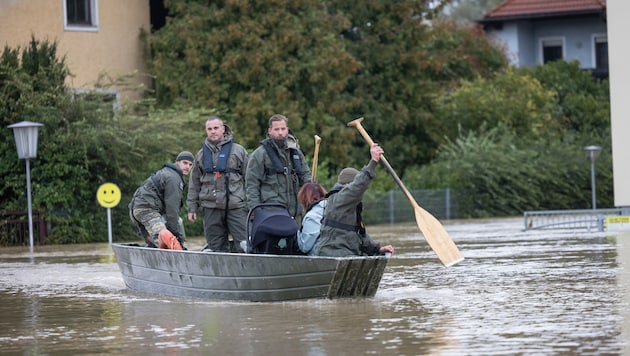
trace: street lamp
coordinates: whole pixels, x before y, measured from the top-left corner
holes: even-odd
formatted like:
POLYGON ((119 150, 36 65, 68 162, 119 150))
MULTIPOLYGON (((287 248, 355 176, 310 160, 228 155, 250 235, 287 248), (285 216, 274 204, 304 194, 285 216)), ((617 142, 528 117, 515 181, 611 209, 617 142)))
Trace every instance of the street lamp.
POLYGON ((584 148, 590 160, 591 164, 591 178, 592 200, 592 209, 596 211, 596 195, 595 172, 595 162, 601 153, 602 147, 596 146, 590 145, 592 146, 585 146, 584 148))
POLYGON ((19 159, 25 159, 26 163, 26 174, 27 190, 28 212, 29 234, 30 251, 33 252, 33 234, 32 209, 30 175, 30 163, 29 159, 37 157, 37 148, 38 128, 44 124, 27 121, 23 121, 18 123, 7 126, 13 129, 14 136, 16 144, 18 156, 19 159))

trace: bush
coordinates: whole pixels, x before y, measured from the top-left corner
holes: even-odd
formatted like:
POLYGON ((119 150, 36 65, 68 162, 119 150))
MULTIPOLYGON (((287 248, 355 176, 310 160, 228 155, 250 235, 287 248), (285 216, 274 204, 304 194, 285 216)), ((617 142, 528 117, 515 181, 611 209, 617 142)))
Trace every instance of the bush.
MULTIPOLYGON (((591 191, 589 161, 585 159, 583 147, 594 138, 575 138, 567 141, 542 139, 535 141, 518 138, 504 128, 498 127, 485 131, 471 132, 443 145, 435 161, 431 164, 408 172, 406 180, 410 185, 427 189, 447 188, 470 191, 474 199, 473 210, 467 213, 470 217, 485 217, 518 215, 527 210, 584 209, 590 208, 591 191)), ((605 149, 597 163, 598 199, 598 206, 613 207, 611 164, 610 146, 604 145, 605 149)), ((598 142, 603 142, 610 139, 605 137, 598 142)))

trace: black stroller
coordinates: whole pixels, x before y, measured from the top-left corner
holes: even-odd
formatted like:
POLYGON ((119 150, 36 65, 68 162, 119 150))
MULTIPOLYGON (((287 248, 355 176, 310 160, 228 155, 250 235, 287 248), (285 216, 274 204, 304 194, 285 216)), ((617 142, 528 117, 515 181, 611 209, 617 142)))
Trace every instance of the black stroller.
POLYGON ((295 220, 290 215, 284 205, 278 204, 260 204, 249 210, 247 221, 248 243, 248 253, 265 254, 279 254, 283 255, 292 254, 298 254, 297 237, 298 226, 295 220))

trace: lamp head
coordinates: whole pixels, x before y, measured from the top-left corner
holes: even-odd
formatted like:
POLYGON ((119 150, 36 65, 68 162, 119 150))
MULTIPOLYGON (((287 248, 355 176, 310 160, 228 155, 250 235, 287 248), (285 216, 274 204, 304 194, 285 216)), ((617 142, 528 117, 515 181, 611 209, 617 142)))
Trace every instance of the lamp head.
POLYGON ((601 152, 602 148, 601 146, 597 146, 591 145, 589 146, 585 146, 584 149, 586 152, 589 159, 593 162, 598 158, 601 152))
POLYGON ((37 148, 38 128, 44 124, 28 121, 24 121, 7 126, 13 129, 18 155, 18 158, 25 159, 35 158, 37 155, 37 148))

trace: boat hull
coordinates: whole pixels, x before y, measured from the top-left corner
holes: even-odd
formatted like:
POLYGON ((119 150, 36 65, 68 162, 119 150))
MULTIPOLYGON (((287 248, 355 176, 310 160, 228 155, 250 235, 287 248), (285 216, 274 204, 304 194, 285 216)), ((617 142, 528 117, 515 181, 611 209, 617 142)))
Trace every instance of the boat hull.
POLYGON ((340 258, 282 255, 248 254, 193 251, 179 251, 141 247, 123 244, 111 244, 125 283, 132 290, 153 294, 208 299, 250 301, 278 301, 315 298, 324 298, 373 297, 377 290, 388 261, 387 256, 351 257, 340 258))

